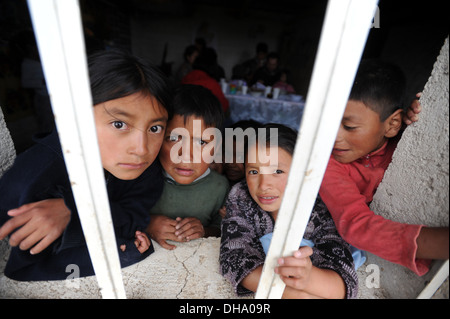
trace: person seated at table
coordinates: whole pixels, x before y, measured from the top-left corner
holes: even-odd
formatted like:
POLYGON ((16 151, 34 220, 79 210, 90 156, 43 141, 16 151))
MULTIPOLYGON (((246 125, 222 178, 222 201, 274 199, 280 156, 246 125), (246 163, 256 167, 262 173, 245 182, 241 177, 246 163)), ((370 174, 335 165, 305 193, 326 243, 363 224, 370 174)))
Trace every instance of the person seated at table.
POLYGON ((177 83, 181 82, 182 78, 186 75, 191 71, 194 70, 192 66, 195 61, 199 55, 199 49, 194 45, 190 45, 185 48, 185 50, 183 56, 183 62, 179 67, 176 72, 175 77, 175 83, 177 83))
POLYGON ((198 56, 193 65, 193 70, 186 75, 181 81, 181 84, 188 84, 199 85, 204 87, 210 90, 217 98, 220 102, 223 110, 226 116, 229 108, 229 102, 225 96, 219 83, 220 78, 222 73, 217 71, 217 66, 215 62, 217 57, 214 50, 211 48, 205 48, 202 54, 198 56))
POLYGON ((278 81, 273 85, 273 88, 280 88, 280 93, 282 93, 295 94, 295 90, 291 84, 289 84, 289 75, 290 73, 288 69, 282 69, 280 73, 280 77, 278 81))
POLYGON ((280 76, 279 61, 280 59, 278 54, 272 51, 267 57, 265 65, 257 70, 254 75, 250 85, 252 85, 258 82, 262 83, 265 86, 274 86, 275 82, 279 80, 280 76))
POLYGON ((267 43, 263 42, 259 42, 256 47, 256 55, 252 58, 234 67, 237 68, 242 69, 243 74, 243 78, 247 83, 251 83, 255 72, 257 70, 265 65, 268 52, 268 47, 267 43))
POLYGON ((194 41, 194 45, 195 45, 199 52, 200 55, 207 46, 205 38, 201 37, 196 37, 194 41))
POLYGON ((237 64, 239 65, 234 66, 232 70, 231 81, 240 80, 247 85, 246 68, 241 64, 237 64))
POLYGON ((217 81, 219 82, 221 78, 225 78, 225 73, 224 69, 218 62, 218 57, 217 53, 215 49, 210 47, 205 47, 207 48, 204 48, 199 56, 199 61, 203 64, 203 68, 205 68, 207 73, 217 81))

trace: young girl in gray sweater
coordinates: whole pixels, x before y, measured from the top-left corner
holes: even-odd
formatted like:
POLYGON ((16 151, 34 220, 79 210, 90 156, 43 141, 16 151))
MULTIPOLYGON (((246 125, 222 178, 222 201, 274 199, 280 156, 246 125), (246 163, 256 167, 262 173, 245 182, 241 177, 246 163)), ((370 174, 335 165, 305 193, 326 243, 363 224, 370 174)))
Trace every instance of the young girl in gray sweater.
MULTIPOLYGON (((270 146, 270 136, 266 134, 266 142, 270 152, 270 161, 264 164, 258 154, 260 147, 256 142, 246 148, 245 169, 246 179, 238 183, 231 189, 226 202, 226 214, 221 226, 220 266, 222 275, 230 281, 239 296, 251 294, 257 289, 268 247, 267 240, 272 234, 285 189, 297 136, 296 132, 282 125, 270 124, 264 126, 268 132, 270 128, 277 128, 278 146, 270 146), (254 157, 257 161, 250 161, 254 157)), ((300 247, 292 256, 284 257, 278 260, 279 266, 274 270, 286 284, 282 298, 353 298, 357 297, 358 280, 350 247, 339 235, 329 212, 318 196, 300 247)))

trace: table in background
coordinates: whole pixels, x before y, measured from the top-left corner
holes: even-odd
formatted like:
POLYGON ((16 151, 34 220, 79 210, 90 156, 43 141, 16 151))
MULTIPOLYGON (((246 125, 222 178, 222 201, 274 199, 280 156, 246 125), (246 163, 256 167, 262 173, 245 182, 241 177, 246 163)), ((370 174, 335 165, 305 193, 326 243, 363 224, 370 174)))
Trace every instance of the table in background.
POLYGON ((231 123, 234 123, 243 120, 254 120, 263 123, 276 123, 283 124, 298 131, 305 103, 303 101, 297 102, 289 101, 282 99, 272 99, 261 97, 255 97, 251 95, 242 95, 238 94, 234 95, 227 94, 225 95, 229 102, 230 114, 231 123))

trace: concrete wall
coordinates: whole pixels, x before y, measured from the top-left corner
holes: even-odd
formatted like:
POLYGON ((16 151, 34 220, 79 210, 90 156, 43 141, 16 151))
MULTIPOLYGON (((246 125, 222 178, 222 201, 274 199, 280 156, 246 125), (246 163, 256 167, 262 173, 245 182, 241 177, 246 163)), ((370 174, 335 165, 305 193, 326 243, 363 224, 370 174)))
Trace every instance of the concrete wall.
MULTIPOLYGON (((419 121, 409 126, 405 131, 394 154, 393 159, 374 197, 371 208, 380 215, 396 221, 414 224, 423 224, 429 226, 449 226, 449 76, 449 45, 447 37, 425 87, 420 101, 423 108, 419 121)), ((436 262, 435 268, 423 277, 418 277, 405 268, 386 262, 372 255, 372 262, 379 265, 383 269, 381 275, 381 285, 391 298, 413 298, 417 296, 434 273, 440 263, 436 262)), ((442 293, 444 297, 448 299, 448 282, 445 289, 442 293)))
MULTIPOLYGON (((172 251, 167 250, 153 242, 156 251, 149 257, 137 264, 122 269, 122 273, 127 299, 253 299, 253 297, 238 298, 231 286, 231 284, 220 275, 218 262, 220 242, 220 238, 207 238, 192 241, 188 243, 172 243, 178 247, 172 251)), ((80 278, 75 280, 59 281, 20 282, 9 279, 3 275, 3 270, 6 264, 9 248, 7 241, 0 241, 0 298, 34 298, 69 299, 91 299, 102 298, 95 276, 80 278)), ((386 299, 386 294, 382 288, 376 288, 366 285, 366 281, 372 281, 373 271, 364 265, 358 271, 360 282, 358 298, 363 299, 386 299)))
POLYGON ((15 147, 14 149, 14 144, 9 131, 4 120, 3 112, 0 105, 0 178, 6 170, 11 166, 15 158, 16 154, 15 147))
MULTIPOLYGON (((127 298, 132 299, 232 299, 236 298, 230 284, 220 275, 218 265, 220 238, 209 238, 195 240, 188 243, 173 243, 178 246, 175 250, 169 251, 154 243, 155 251, 150 257, 137 264, 124 268, 122 272, 127 298)), ((79 298, 83 299, 102 298, 96 279, 94 276, 65 281, 18 282, 5 277, 3 271, 7 258, 0 258, 0 298, 47 298, 68 299, 79 298)), ((9 250, 6 241, 1 241, 0 246, 0 251, 4 252, 9 250)))

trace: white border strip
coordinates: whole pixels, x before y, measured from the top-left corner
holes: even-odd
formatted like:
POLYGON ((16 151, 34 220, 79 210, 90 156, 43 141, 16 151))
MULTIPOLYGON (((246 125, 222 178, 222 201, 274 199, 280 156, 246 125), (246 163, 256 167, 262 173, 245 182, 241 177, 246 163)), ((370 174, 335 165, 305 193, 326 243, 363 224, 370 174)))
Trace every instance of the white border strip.
POLYGON ((79 4, 77 0, 28 0, 28 3, 49 93, 66 164, 79 215, 93 265, 103 298, 122 298, 126 297, 113 227, 100 157, 93 114, 93 105, 90 89, 79 4))
POLYGON ((329 0, 310 86, 296 146, 289 178, 284 197, 277 220, 272 241, 268 253, 255 298, 281 298, 286 284, 274 272, 279 257, 291 255, 298 249, 310 216, 311 211, 317 196, 346 104, 361 57, 377 6, 378 0, 329 0))

